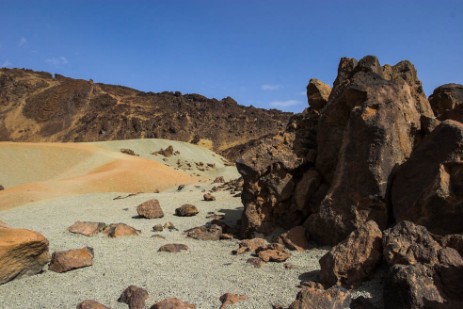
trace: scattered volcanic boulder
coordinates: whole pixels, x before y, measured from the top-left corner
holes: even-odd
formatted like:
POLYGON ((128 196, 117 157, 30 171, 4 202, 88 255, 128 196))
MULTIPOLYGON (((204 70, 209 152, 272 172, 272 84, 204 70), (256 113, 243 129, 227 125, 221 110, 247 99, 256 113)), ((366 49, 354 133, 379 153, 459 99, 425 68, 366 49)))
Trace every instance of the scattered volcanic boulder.
POLYGON ((148 299, 149 295, 146 289, 141 288, 133 285, 131 285, 125 289, 120 296, 118 300, 118 302, 124 303, 128 305, 130 309, 141 309, 145 308, 145 301, 148 299))
POLYGON ((80 268, 91 266, 93 265, 93 261, 94 255, 93 248, 87 247, 79 249, 71 249, 73 250, 54 252, 52 255, 51 261, 48 268, 51 272, 52 271, 60 273, 80 268))
POLYGON ((111 309, 93 300, 86 300, 84 301, 83 301, 76 306, 77 309, 111 309))
POLYGON ((461 154, 463 150, 463 124, 452 120, 445 120, 431 134, 427 136, 412 154, 409 160, 399 167, 392 181, 391 192, 391 199, 395 221, 409 220, 424 226, 433 233, 446 234, 463 232, 463 185, 463 164, 461 160, 461 154))
POLYGON ((159 154, 165 157, 171 157, 174 153, 174 149, 172 145, 169 145, 166 149, 162 149, 162 148, 158 151, 152 153, 155 155, 159 154))
POLYGON ((165 244, 158 249, 159 252, 163 252, 176 253, 183 251, 188 251, 189 249, 187 245, 183 244, 165 244))
POLYGON ((41 272, 43 268, 49 261, 49 242, 42 234, 30 230, 9 228, 5 226, 0 226, 0 285, 12 280, 27 276, 34 275, 41 272))
POLYGON ((68 227, 68 231, 72 233, 79 234, 86 236, 93 236, 104 230, 107 224, 100 222, 77 221, 72 226, 68 227))
POLYGON ((278 243, 285 245, 285 247, 291 250, 303 251, 309 249, 309 243, 308 239, 306 235, 306 229, 302 226, 297 226, 280 235, 278 239, 278 243))
POLYGON ((265 262, 278 262, 280 263, 286 261, 291 255, 290 253, 286 251, 283 245, 275 243, 271 243, 264 247, 260 247, 256 249, 256 252, 257 256, 265 262))
POLYGON ((336 309, 349 308, 351 300, 351 295, 349 291, 341 287, 334 286, 326 290, 309 287, 303 288, 298 294, 296 300, 290 305, 289 309, 322 309, 331 308, 336 309))
POLYGON ((381 261, 382 255, 382 233, 374 221, 369 221, 350 234, 346 239, 335 246, 319 260, 321 266, 320 277, 322 283, 326 286, 341 285, 347 288, 351 288, 359 286, 364 279, 372 276, 375 269, 381 261))
POLYGON ((180 207, 176 209, 175 210, 175 214, 178 216, 185 217, 189 217, 197 215, 199 212, 196 206, 189 204, 185 204, 180 207))
POLYGON ((244 301, 248 299, 248 296, 244 294, 242 295, 234 294, 230 293, 226 293, 220 297, 220 301, 222 302, 220 309, 224 309, 228 307, 228 305, 231 305, 239 302, 244 301))
POLYGON ((186 231, 187 237, 193 238, 199 240, 220 240, 220 238, 222 234, 222 227, 218 225, 214 224, 213 224, 209 226, 201 226, 190 229, 186 231))
POLYGON ((157 199, 153 199, 146 201, 141 204, 137 206, 137 212, 139 216, 149 219, 153 219, 160 218, 164 217, 164 214, 157 199))
POLYGON ((266 240, 262 238, 254 238, 252 239, 246 239, 242 240, 239 244, 239 248, 235 251, 237 255, 247 253, 245 252, 250 252, 251 254, 255 254, 257 249, 266 247, 268 244, 266 240))
POLYGON ((451 235, 447 235, 441 239, 441 243, 443 247, 449 247, 455 249, 463 258, 463 234, 449 234, 451 235))
POLYGON ((429 97, 429 101, 436 117, 440 120, 450 119, 462 122, 463 120, 463 106, 461 106, 463 103, 463 85, 457 84, 447 84, 439 87, 434 90, 433 94, 429 97))
POLYGON ((196 309, 196 306, 188 303, 176 298, 168 298, 154 304, 150 309, 196 309))
POLYGON ((311 78, 309 82, 307 89, 307 96, 309 103, 310 107, 316 110, 320 110, 327 104, 332 88, 315 78, 311 78))
POLYGON ((113 238, 128 236, 137 236, 142 232, 126 224, 122 223, 115 223, 108 226, 107 226, 103 232, 110 237, 113 238))
POLYGON ((423 116, 433 118, 433 113, 424 93, 414 67, 409 61, 403 61, 392 67, 388 65, 381 67, 376 57, 366 56, 357 63, 354 59, 345 58, 341 59, 338 75, 328 103, 324 109, 319 122, 317 139, 318 149, 316 163, 316 168, 328 185, 329 189, 316 214, 309 217, 305 225, 312 239, 321 244, 336 244, 343 240, 354 230, 370 219, 376 221, 380 229, 384 229, 388 221, 388 209, 385 201, 388 181, 393 168, 405 162, 412 152, 415 146, 421 139, 421 120, 423 116))
POLYGON ((216 200, 215 195, 214 197, 211 193, 207 193, 203 195, 204 202, 205 201, 214 201, 216 200))

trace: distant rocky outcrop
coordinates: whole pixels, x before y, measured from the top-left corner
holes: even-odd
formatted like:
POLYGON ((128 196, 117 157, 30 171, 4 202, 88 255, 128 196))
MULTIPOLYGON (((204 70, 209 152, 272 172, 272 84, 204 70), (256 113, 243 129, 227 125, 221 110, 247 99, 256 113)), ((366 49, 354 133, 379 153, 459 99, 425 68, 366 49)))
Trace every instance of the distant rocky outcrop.
POLYGON ((58 75, 53 76, 49 73, 27 70, 2 68, 0 72, 0 140, 46 142, 81 142, 115 140, 138 138, 162 138, 190 142, 203 145, 219 153, 229 154, 228 149, 282 130, 291 115, 277 110, 267 110, 238 105, 236 101, 229 97, 220 100, 207 98, 198 94, 182 94, 178 92, 164 92, 158 93, 138 91, 127 87, 102 84, 89 81, 69 78, 58 75))
POLYGON ((434 90, 433 94, 429 97, 429 101, 436 117, 440 120, 453 119, 451 120, 463 121, 463 85, 457 84, 447 84, 439 87, 434 90))

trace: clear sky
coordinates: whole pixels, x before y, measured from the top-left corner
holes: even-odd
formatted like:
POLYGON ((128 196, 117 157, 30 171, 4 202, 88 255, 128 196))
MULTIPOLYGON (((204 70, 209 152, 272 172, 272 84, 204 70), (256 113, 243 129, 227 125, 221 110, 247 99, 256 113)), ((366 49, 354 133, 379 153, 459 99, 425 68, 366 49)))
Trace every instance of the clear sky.
POLYGON ((310 77, 316 77, 329 84, 334 81, 339 60, 343 56, 360 58, 368 54, 378 55, 381 64, 394 64, 406 58, 414 63, 428 96, 439 85, 452 82, 463 83, 463 0, 390 0, 386 1, 372 0, 305 1, 291 0, 170 0, 163 1, 95 0, 66 0, 44 1, 0 0, 0 67, 28 68, 106 83, 124 85, 146 91, 180 91, 184 93, 198 93, 219 99, 228 96, 235 98, 240 104, 300 112, 307 106, 305 89, 310 77))

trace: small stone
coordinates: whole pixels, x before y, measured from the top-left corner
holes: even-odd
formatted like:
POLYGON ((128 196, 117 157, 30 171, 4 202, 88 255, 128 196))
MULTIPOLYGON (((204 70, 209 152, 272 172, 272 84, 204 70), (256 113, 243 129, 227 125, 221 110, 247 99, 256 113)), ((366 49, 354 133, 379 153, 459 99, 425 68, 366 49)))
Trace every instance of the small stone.
POLYGON ((208 193, 207 193, 203 195, 204 201, 215 201, 216 199, 212 194, 208 193))
POLYGON ((138 215, 145 218, 150 219, 163 218, 164 214, 157 199, 151 199, 137 206, 137 211, 138 215))
POLYGON ((168 298, 154 304, 150 309, 196 309, 195 305, 184 302, 176 298, 168 298))
POLYGON ((152 227, 153 231, 158 232, 162 232, 164 228, 163 228, 162 224, 156 224, 156 225, 152 227))
POLYGON ((94 255, 93 248, 87 247, 79 249, 74 249, 66 251, 54 252, 52 256, 50 264, 48 270, 60 273, 80 268, 91 266, 93 265, 93 261, 94 255))
POLYGON ((173 231, 174 230, 178 231, 178 230, 174 225, 173 223, 169 221, 170 222, 166 222, 163 227, 169 230, 169 231, 173 231))
POLYGON ((211 183, 225 183, 225 181, 223 177, 224 176, 220 176, 216 178, 215 178, 213 182, 211 183))
POLYGON ((239 248, 235 252, 237 255, 249 252, 252 254, 255 254, 257 249, 266 247, 268 243, 265 239, 261 238, 254 238, 252 239, 248 239, 242 240, 239 244, 239 248))
POLYGON ((190 229, 186 231, 188 237, 200 240, 219 240, 222 234, 222 228, 219 226, 214 224, 209 227, 205 226, 201 226, 190 229))
POLYGON ((289 252, 286 251, 282 245, 274 243, 275 244, 270 244, 263 248, 257 248, 256 252, 259 258, 260 258, 265 262, 283 262, 285 261, 291 256, 289 252))
POLYGON ((111 224, 107 227, 105 229, 103 232, 104 233, 110 237, 113 238, 121 237, 126 236, 137 236, 142 232, 126 224, 122 223, 118 223, 116 224, 111 224))
POLYGON ((199 212, 196 206, 189 204, 185 204, 175 210, 175 214, 178 216, 185 217, 189 217, 197 215, 199 212))
POLYGON ((226 293, 220 297, 220 301, 222 302, 220 309, 224 309, 228 307, 228 305, 234 304, 238 302, 244 301, 248 299, 248 296, 244 294, 241 295, 229 293, 226 293))
POLYGON ((76 309, 111 309, 93 300, 86 300, 84 301, 83 301, 76 306, 76 309))
POLYGON ((290 270, 295 268, 297 267, 293 264, 289 263, 284 263, 284 268, 288 270, 290 270))
POLYGON ((133 285, 131 285, 125 289, 120 296, 118 300, 118 302, 124 303, 128 305, 130 309, 143 309, 145 306, 145 302, 147 298, 148 300, 149 295, 147 291, 147 290, 144 289, 133 285))
POLYGON ((261 258, 256 257, 251 258, 247 259, 246 263, 253 265, 256 268, 260 268, 264 263, 261 258))
POLYGON ((68 229, 68 231, 72 233, 79 234, 89 237, 89 236, 93 236, 97 234, 103 230, 106 226, 106 224, 101 222, 91 222, 83 221, 85 222, 78 221, 71 225, 68 229))
POLYGON ((222 235, 220 237, 221 240, 231 240, 235 238, 233 234, 227 233, 222 233, 222 235))
POLYGON ((168 244, 161 246, 158 250, 158 252, 164 252, 177 253, 183 251, 188 251, 189 249, 187 245, 181 244, 168 244))

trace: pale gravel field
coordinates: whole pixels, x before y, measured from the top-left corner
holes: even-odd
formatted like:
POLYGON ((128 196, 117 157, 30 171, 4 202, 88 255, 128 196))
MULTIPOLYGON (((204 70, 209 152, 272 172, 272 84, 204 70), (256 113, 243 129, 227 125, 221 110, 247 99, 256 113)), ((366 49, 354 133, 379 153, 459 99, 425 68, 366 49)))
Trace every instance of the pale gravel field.
POLYGON ((313 249, 302 253, 292 252, 292 257, 287 261, 297 266, 291 270, 285 270, 283 263, 269 263, 258 269, 246 264, 247 254, 240 256, 231 255, 231 251, 237 248, 238 240, 202 241, 186 238, 182 231, 206 223, 207 211, 227 213, 226 222, 233 223, 240 217, 242 206, 240 198, 233 198, 228 191, 214 193, 218 199, 213 202, 202 201, 203 187, 211 188, 209 184, 189 185, 180 192, 172 191, 160 193, 142 194, 122 200, 112 200, 117 196, 127 193, 107 193, 91 194, 47 200, 0 212, 0 218, 11 226, 31 229, 43 233, 50 242, 50 251, 66 250, 86 246, 94 247, 95 253, 94 266, 60 274, 48 271, 41 274, 13 281, 0 286, 0 308, 74 308, 81 300, 94 299, 114 309, 126 309, 127 305, 116 302, 120 294, 128 285, 136 285, 147 289, 150 295, 146 309, 159 300, 169 297, 176 297, 194 304, 199 308, 219 308, 221 295, 227 292, 249 295, 249 299, 228 308, 271 308, 272 304, 288 305, 295 299, 301 279, 315 276, 319 267, 318 260, 327 250, 313 249), (103 235, 92 237, 71 234, 65 229, 77 220, 100 221, 107 223, 126 223, 142 231, 141 236, 111 239, 103 235), (161 219, 136 219, 136 206, 142 202, 157 197, 166 216, 161 219), (173 216, 175 209, 185 203, 192 203, 200 209, 198 216, 187 218, 173 216), (151 238, 155 233, 150 231, 153 225, 170 221, 181 231, 159 233, 167 239, 151 238), (156 252, 165 243, 182 243, 189 246, 190 251, 176 254, 156 252))

